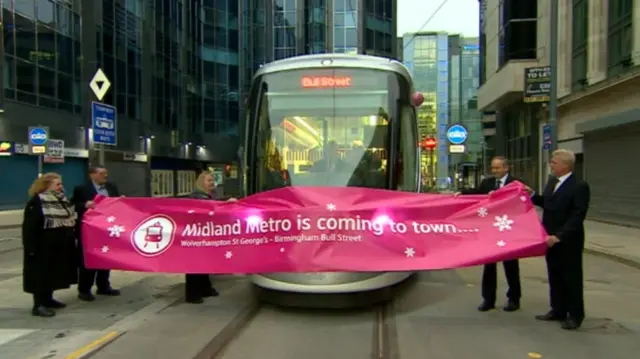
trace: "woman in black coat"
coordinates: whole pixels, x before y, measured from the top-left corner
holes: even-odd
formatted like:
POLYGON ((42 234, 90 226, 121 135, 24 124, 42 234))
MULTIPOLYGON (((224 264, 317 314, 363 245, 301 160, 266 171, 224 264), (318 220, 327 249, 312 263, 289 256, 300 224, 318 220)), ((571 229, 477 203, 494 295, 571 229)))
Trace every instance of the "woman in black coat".
MULTIPOLYGON (((203 303, 203 298, 217 296, 220 294, 212 285, 209 274, 186 274, 185 298, 186 302, 196 304, 203 303)), ((215 200, 215 184, 213 174, 208 171, 203 171, 198 177, 195 185, 196 189, 189 195, 189 198, 208 200, 215 200)), ((229 201, 236 201, 232 197, 229 201)))
POLYGON ((33 302, 32 315, 43 317, 55 317, 54 309, 63 309, 66 305, 53 299, 53 291, 61 289, 65 289, 77 283, 77 275, 75 259, 75 236, 74 229, 77 216, 73 207, 67 200, 64 194, 61 176, 55 173, 47 173, 34 181, 28 193, 31 198, 27 203, 25 208, 22 227, 22 236, 24 252, 23 271, 23 291, 33 294, 33 302))

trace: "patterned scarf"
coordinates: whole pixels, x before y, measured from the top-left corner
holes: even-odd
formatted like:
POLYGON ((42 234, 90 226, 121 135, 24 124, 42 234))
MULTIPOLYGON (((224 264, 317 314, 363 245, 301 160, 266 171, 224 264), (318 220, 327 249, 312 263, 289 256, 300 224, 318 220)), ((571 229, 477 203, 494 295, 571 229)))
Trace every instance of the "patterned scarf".
POLYGON ((68 201, 63 193, 51 192, 44 192, 38 195, 42 204, 42 211, 44 218, 44 228, 49 229, 65 227, 74 227, 77 219, 77 215, 73 206, 68 201))

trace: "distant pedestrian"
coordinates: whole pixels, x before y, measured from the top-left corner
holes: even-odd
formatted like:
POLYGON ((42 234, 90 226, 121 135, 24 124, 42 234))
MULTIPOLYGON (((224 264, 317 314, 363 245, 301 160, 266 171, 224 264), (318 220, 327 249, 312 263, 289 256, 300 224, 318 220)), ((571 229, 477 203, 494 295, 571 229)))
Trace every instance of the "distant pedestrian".
MULTIPOLYGON (((209 274, 195 274, 191 273, 185 275, 185 301, 194 304, 199 304, 204 302, 203 298, 210 297, 214 297, 219 295, 218 291, 212 286, 211 278, 209 274)), ((195 189, 189 196, 189 198, 196 199, 211 200, 215 200, 215 181, 212 173, 208 171, 203 171, 198 177, 195 184, 195 189)), ((236 201, 232 197, 229 201, 236 201)))
POLYGON ((33 294, 33 302, 32 315, 43 317, 53 317, 57 313, 52 309, 63 309, 66 305, 53 299, 53 291, 61 289, 65 289, 78 282, 75 261, 75 230, 77 215, 75 209, 68 201, 64 193, 61 175, 54 173, 46 173, 34 181, 28 192, 30 198, 25 207, 22 228, 22 237, 24 250, 23 273, 23 288, 25 292, 33 294))
POLYGON ((71 200, 74 205, 79 217, 77 224, 78 260, 79 277, 78 290, 78 298, 84 301, 94 301, 95 297, 91 292, 94 282, 97 287, 97 295, 116 296, 120 295, 120 291, 111 287, 109 270, 95 270, 86 268, 84 262, 83 248, 81 226, 83 217, 87 210, 94 208, 94 198, 98 195, 109 197, 117 197, 121 196, 117 186, 113 183, 107 181, 108 177, 108 172, 106 168, 102 166, 94 166, 89 169, 89 182, 74 188, 73 195, 71 200))
POLYGON ((550 291, 550 311, 543 315, 537 315, 536 319, 544 321, 563 321, 562 329, 574 330, 580 327, 585 316, 583 285, 583 266, 582 261, 585 239, 584 223, 588 210, 590 199, 590 189, 587 183, 578 179, 572 172, 575 164, 575 154, 569 150, 559 149, 552 154, 550 167, 553 175, 547 184, 542 195, 536 194, 529 188, 528 189, 532 194, 532 202, 543 209, 543 216, 542 223, 548 234, 547 243, 549 247, 546 258, 550 291))

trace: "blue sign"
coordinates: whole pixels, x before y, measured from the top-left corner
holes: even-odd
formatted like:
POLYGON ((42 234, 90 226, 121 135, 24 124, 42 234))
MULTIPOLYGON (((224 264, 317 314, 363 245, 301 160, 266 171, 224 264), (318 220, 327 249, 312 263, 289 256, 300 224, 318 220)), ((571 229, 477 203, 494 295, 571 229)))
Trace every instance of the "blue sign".
POLYGON ((550 150, 551 148, 552 143, 551 130, 551 125, 547 124, 545 124, 542 131, 543 133, 543 150, 550 150))
POLYGON ((48 140, 48 130, 42 127, 33 127, 29 129, 29 141, 30 145, 35 146, 45 146, 48 140))
POLYGON ((93 144, 116 145, 117 143, 117 130, 116 107, 96 102, 92 102, 91 114, 93 135, 93 144))
POLYGON ((464 144, 468 136, 468 132, 466 128, 461 125, 452 125, 447 131, 447 138, 451 144, 455 145, 459 145, 464 144))

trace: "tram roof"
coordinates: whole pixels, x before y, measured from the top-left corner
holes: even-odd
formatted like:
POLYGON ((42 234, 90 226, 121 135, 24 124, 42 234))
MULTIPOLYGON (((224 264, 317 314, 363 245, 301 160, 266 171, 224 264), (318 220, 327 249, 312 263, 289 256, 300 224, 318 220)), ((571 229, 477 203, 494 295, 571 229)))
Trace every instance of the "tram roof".
POLYGON ((344 54, 332 53, 330 54, 322 54, 304 55, 275 61, 267 64, 262 67, 256 72, 255 77, 270 73, 307 68, 322 68, 329 65, 326 61, 331 59, 330 66, 334 67, 353 68, 367 68, 379 70, 395 72, 405 77, 410 81, 412 80, 410 73, 404 65, 397 60, 369 55, 350 55, 344 54))

